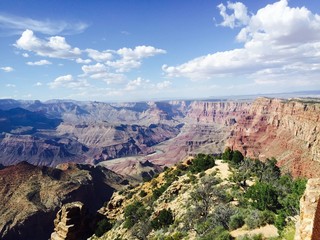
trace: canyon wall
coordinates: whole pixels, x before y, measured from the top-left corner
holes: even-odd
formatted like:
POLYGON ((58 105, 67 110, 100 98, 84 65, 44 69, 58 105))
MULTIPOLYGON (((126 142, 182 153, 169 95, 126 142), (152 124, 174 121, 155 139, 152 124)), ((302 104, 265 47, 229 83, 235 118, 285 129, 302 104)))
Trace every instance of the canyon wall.
POLYGON ((274 157, 278 160, 278 163, 284 172, 289 172, 295 176, 304 176, 308 178, 320 176, 320 127, 319 123, 320 117, 320 104, 318 103, 296 100, 286 100, 259 98, 250 107, 247 114, 236 119, 237 123, 232 126, 230 137, 227 142, 228 146, 241 151, 248 157, 263 159, 274 157))

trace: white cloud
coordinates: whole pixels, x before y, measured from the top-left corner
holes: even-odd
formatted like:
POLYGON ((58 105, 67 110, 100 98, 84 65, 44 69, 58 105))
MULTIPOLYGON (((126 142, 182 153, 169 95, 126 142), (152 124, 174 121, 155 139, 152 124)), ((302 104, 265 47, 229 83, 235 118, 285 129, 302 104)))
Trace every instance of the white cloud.
POLYGON ((158 49, 152 46, 146 46, 142 45, 144 46, 137 46, 133 49, 129 48, 122 48, 117 51, 118 54, 124 58, 122 59, 135 60, 145 58, 157 55, 158 54, 165 54, 166 52, 166 51, 162 49, 158 49))
POLYGON ((75 59, 79 57, 82 51, 78 48, 72 48, 66 41, 64 37, 59 36, 55 36, 48 38, 48 40, 39 39, 39 38, 35 36, 32 30, 27 29, 23 32, 21 36, 16 42, 15 46, 20 49, 33 52, 40 56, 55 58, 70 59, 75 59))
POLYGON ((90 59, 86 59, 78 58, 76 60, 77 63, 82 64, 88 64, 92 62, 90 59))
MULTIPOLYGON (((230 20, 228 24, 223 22, 225 26, 233 27, 242 24, 246 24, 237 35, 237 39, 243 43, 243 47, 227 51, 214 53, 199 57, 177 66, 173 66, 163 65, 162 69, 169 77, 184 77, 192 80, 211 79, 218 79, 222 76, 236 77, 249 80, 256 84, 272 84, 275 80, 287 83, 299 84, 291 79, 296 79, 303 80, 315 83, 319 79, 320 73, 320 66, 319 62, 320 52, 320 15, 314 14, 305 7, 299 8, 289 8, 287 0, 281 0, 281 1, 265 6, 252 15, 247 23, 240 17, 234 13, 234 23, 230 20)), ((231 7, 231 3, 227 4, 231 7)))
POLYGON ((46 60, 39 60, 41 61, 32 62, 28 62, 25 64, 32 66, 37 66, 48 65, 52 64, 50 61, 46 60))
POLYGON ((245 25, 249 22, 250 18, 247 12, 247 8, 243 3, 239 2, 233 3, 228 1, 226 6, 222 3, 217 6, 220 11, 220 14, 223 18, 223 22, 219 25, 233 28, 245 25), (233 13, 228 15, 227 10, 228 9, 234 12, 233 13))
POLYGON ((83 64, 82 69, 85 74, 97 73, 101 72, 105 72, 107 69, 105 65, 100 63, 98 63, 94 65, 84 65, 83 64))
POLYGON ((112 59, 113 58, 112 51, 110 50, 102 51, 102 52, 92 49, 87 49, 85 50, 88 54, 88 58, 89 57, 98 62, 104 62, 112 59))
POLYGON ((86 23, 81 22, 77 22, 71 23, 73 22, 59 21, 54 21, 46 19, 47 20, 38 20, 11 15, 1 13, 0 16, 0 28, 5 29, 10 29, 14 30, 13 34, 19 34, 26 29, 29 29, 36 32, 40 32, 44 34, 52 35, 57 34, 71 34, 83 32, 88 26, 86 23))
POLYGON ((141 61, 130 59, 120 59, 116 61, 110 61, 106 62, 106 66, 107 65, 115 69, 116 72, 127 72, 131 70, 131 69, 138 68, 141 66, 141 61))
POLYGON ((125 89, 127 91, 132 91, 142 87, 142 83, 143 84, 147 82, 140 77, 138 77, 138 78, 131 81, 127 83, 127 85, 125 89))
POLYGON ((7 67, 1 67, 0 69, 4 71, 5 72, 11 72, 15 70, 11 67, 9 66, 5 66, 7 67))
POLYGON ((15 88, 17 86, 14 84, 6 84, 6 87, 11 88, 15 88))
POLYGON ((127 72, 131 70, 131 69, 138 68, 140 67, 142 63, 142 59, 154 56, 160 54, 164 54, 167 52, 166 51, 162 49, 158 49, 152 46, 147 46, 141 45, 143 46, 137 46, 134 48, 122 48, 114 52, 118 57, 116 60, 112 61, 107 61, 105 64, 115 69, 116 72, 127 72))
POLYGON ((169 88, 172 84, 170 81, 166 80, 167 81, 160 82, 156 84, 156 88, 159 90, 165 89, 169 88))
POLYGON ((33 85, 38 87, 43 85, 44 84, 40 82, 37 82, 37 83, 33 85))
POLYGON ((26 58, 30 57, 29 56, 29 54, 27 53, 23 53, 22 56, 26 58))
POLYGON ((88 77, 92 79, 101 80, 107 83, 107 84, 118 83, 122 83, 125 78, 126 77, 122 74, 110 72, 108 68, 104 64, 100 63, 97 63, 93 65, 84 65, 82 66, 82 70, 84 73, 83 75, 79 75, 79 77, 88 77))
POLYGON ((150 80, 144 80, 143 78, 139 77, 138 78, 133 80, 129 81, 125 87, 124 91, 139 91, 141 90, 145 91, 147 89, 151 91, 156 91, 166 89, 170 87, 172 83, 170 81, 166 80, 162 82, 161 82, 154 84, 153 82, 152 84, 150 80))
POLYGON ((61 76, 57 78, 52 82, 48 83, 49 87, 52 88, 63 88, 78 89, 82 89, 86 88, 90 86, 86 80, 78 80, 74 79, 72 75, 68 74, 70 75, 67 75, 61 76))

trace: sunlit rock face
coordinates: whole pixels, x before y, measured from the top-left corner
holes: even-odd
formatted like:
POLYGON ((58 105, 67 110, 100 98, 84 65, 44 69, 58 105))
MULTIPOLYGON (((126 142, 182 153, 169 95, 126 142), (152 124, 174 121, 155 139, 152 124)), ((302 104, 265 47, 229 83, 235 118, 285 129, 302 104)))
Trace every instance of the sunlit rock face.
POLYGON ((320 104, 316 103, 296 100, 291 101, 274 99, 260 98, 253 102, 248 111, 245 117, 239 118, 233 127, 230 138, 227 142, 228 145, 235 149, 241 150, 248 157, 263 159, 268 158, 275 157, 283 170, 291 173, 295 176, 316 177, 320 177, 320 127, 319 123, 320 117, 320 104))
POLYGON ((314 240, 319 239, 320 229, 320 189, 320 178, 313 179, 309 179, 307 183, 305 192, 300 201, 300 215, 297 223, 296 228, 295 240, 314 240))

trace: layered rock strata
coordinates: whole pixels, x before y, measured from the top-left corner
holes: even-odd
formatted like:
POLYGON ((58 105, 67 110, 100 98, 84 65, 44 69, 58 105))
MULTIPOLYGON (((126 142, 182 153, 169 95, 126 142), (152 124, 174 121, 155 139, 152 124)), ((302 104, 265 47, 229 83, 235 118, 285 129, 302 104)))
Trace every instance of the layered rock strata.
POLYGON ((274 157, 278 160, 278 164, 282 167, 283 172, 290 172, 293 176, 320 177, 320 103, 313 102, 309 102, 305 100, 285 100, 261 98, 255 101, 250 107, 247 113, 241 117, 236 118, 237 123, 232 128, 231 134, 227 144, 235 149, 241 150, 247 157, 263 159, 274 157))
POLYGON ((56 168, 42 167, 37 167, 22 161, 18 165, 6 167, 0 171, 0 239, 7 240, 39 240, 48 239, 53 230, 53 221, 57 212, 60 208, 62 204, 75 201, 80 201, 84 203, 90 212, 94 212, 102 206, 104 202, 110 199, 115 189, 120 189, 126 182, 122 177, 109 170, 102 167, 95 167, 84 165, 78 165, 69 163, 60 165, 56 168))
POLYGON ((73 203, 68 203, 62 206, 62 207, 58 212, 54 221, 54 227, 55 225, 54 231, 51 235, 51 240, 83 240, 90 236, 90 226, 89 228, 90 220, 88 214, 82 202, 71 202, 73 203))
POLYGON ((307 183, 305 192, 300 201, 300 214, 299 219, 297 223, 296 229, 295 240, 318 240, 320 235, 320 181, 320 177, 315 179, 309 179, 307 183))

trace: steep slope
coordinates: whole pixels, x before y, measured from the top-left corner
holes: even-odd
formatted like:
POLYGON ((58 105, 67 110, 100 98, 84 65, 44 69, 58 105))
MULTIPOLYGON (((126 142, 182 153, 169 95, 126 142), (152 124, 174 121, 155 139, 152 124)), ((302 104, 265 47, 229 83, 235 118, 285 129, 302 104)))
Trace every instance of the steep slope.
POLYGON ((91 212, 95 212, 105 201, 109 199, 115 189, 120 189, 127 181, 118 175, 102 167, 95 167, 83 165, 69 164, 60 165, 58 168, 38 167, 23 162, 14 166, 10 166, 0 170, 0 238, 5 240, 15 239, 13 240, 21 239, 26 240, 37 239, 41 240, 49 238, 50 234, 53 230, 53 220, 59 208, 65 203, 75 201, 81 201, 89 208, 91 212))
POLYGON ((299 211, 299 200, 305 188, 306 181, 301 179, 294 180, 290 175, 281 175, 279 170, 274 161, 261 162, 247 159, 237 164, 232 161, 228 162, 216 159, 211 155, 199 154, 193 158, 189 158, 179 163, 156 176, 150 182, 145 182, 133 188, 127 188, 119 192, 115 192, 110 200, 99 212, 106 216, 105 220, 113 224, 112 228, 106 228, 103 236, 95 237, 91 239, 126 239, 130 240, 143 239, 197 239, 201 240, 208 239, 250 239, 243 236, 248 235, 253 239, 283 239, 278 235, 294 228, 292 222, 299 211), (263 235, 255 238, 259 234, 263 235))
POLYGON ((0 163, 4 165, 12 165, 23 161, 27 161, 33 164, 43 166, 55 166, 61 163, 70 162, 83 163, 86 159, 86 154, 89 149, 84 145, 71 138, 61 137, 53 135, 36 135, 38 134, 30 135, 22 135, 5 133, 5 134, 0 135, 0 163))
POLYGON ((247 157, 264 159, 274 157, 279 161, 279 166, 296 176, 302 176, 311 177, 320 176, 320 127, 319 123, 320 117, 320 103, 304 100, 285 100, 260 98, 253 103, 245 116, 236 119, 237 123, 233 126, 230 138, 228 141, 228 145, 235 149, 241 150, 247 157))

